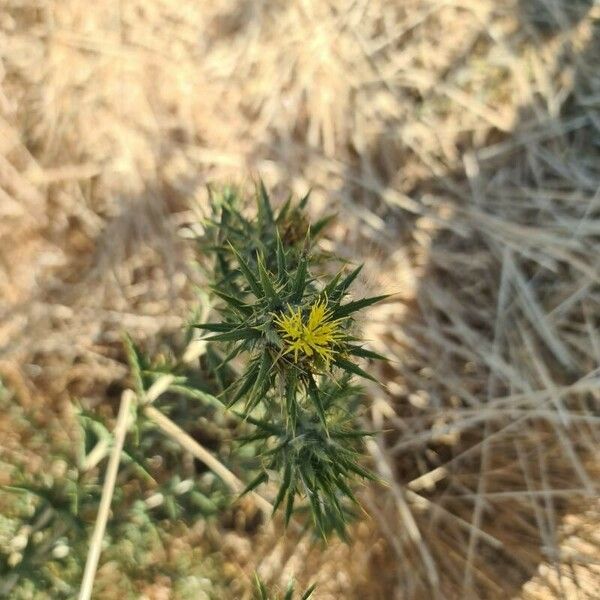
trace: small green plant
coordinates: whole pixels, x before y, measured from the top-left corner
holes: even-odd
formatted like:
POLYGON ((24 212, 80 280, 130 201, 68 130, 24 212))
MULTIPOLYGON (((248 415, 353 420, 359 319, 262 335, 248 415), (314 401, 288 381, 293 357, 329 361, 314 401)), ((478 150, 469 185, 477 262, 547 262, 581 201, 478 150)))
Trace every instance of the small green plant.
MULTIPOLYGON (((351 487, 355 478, 372 478, 371 473, 360 465, 360 438, 370 434, 355 427, 360 388, 353 383, 353 376, 374 379, 355 362, 357 358, 383 359, 380 355, 365 349, 356 335, 355 314, 386 297, 380 296, 348 300, 350 289, 362 267, 327 277, 324 267, 334 259, 318 252, 314 245, 314 233, 307 224, 303 232, 286 239, 287 214, 301 215, 305 200, 296 205, 289 201, 278 213, 274 212, 263 185, 256 193, 257 213, 255 222, 244 218, 234 196, 228 195, 215 208, 217 215, 209 223, 207 234, 210 244, 206 245, 215 256, 211 288, 220 300, 217 309, 221 316, 220 321, 195 325, 211 335, 206 339, 223 346, 223 356, 218 368, 223 369, 236 359, 240 359, 241 374, 220 393, 230 408, 242 407, 235 413, 256 429, 242 441, 260 443, 261 470, 245 490, 252 490, 275 476, 279 486, 273 510, 285 505, 285 523, 290 521, 298 497, 307 500, 316 529, 324 536, 333 529, 344 537, 350 506, 358 504, 351 487), (320 273, 313 272, 318 264, 320 273)), ((300 224, 307 223, 305 218, 297 217, 300 224)), ((322 231, 321 220, 316 229, 322 231)))
MULTIPOLYGON (((15 600, 70 600, 77 597, 89 544, 89 532, 98 511, 102 486, 102 449, 109 449, 112 441, 107 422, 98 414, 81 412, 74 426, 66 429, 59 423, 48 423, 42 430, 29 413, 20 408, 8 391, 0 389, 0 411, 9 416, 20 436, 29 439, 31 445, 43 451, 47 468, 33 472, 26 460, 0 461, 0 470, 11 474, 11 485, 0 486, 0 597, 15 600)), ((111 503, 112 515, 106 531, 105 561, 113 562, 120 579, 107 582, 99 578, 97 589, 111 588, 107 597, 137 598, 136 582, 151 580, 156 570, 155 557, 164 554, 164 548, 178 533, 177 524, 212 518, 227 504, 224 487, 217 478, 190 477, 183 480, 177 472, 185 473, 184 463, 176 460, 178 452, 164 444, 164 438, 145 428, 141 433, 144 444, 142 449, 136 447, 131 435, 123 455, 118 489, 111 503), (169 470, 158 470, 147 463, 157 450, 164 459, 169 470)), ((221 579, 218 560, 205 554, 206 550, 190 548, 181 553, 169 564, 160 564, 160 570, 174 581, 186 581, 186 588, 176 598, 221 597, 219 583, 221 579), (198 597, 201 591, 211 594, 198 597)))
MULTIPOLYGON (((305 212, 308 196, 297 202, 289 200, 275 211, 263 185, 257 186, 255 212, 232 187, 210 195, 210 213, 201 221, 202 233, 195 236, 198 264, 204 273, 218 319, 202 323, 191 322, 178 344, 172 344, 156 357, 146 355, 128 336, 123 339, 134 397, 119 460, 118 484, 110 496, 111 515, 103 539, 110 541, 102 556, 115 563, 124 579, 118 593, 124 597, 136 597, 135 580, 146 579, 165 540, 176 534, 178 524, 191 524, 199 519, 218 521, 240 495, 253 494, 263 512, 283 510, 283 521, 311 525, 323 539, 335 532, 344 539, 358 503, 354 490, 357 481, 374 478, 363 463, 362 438, 371 434, 356 425, 364 397, 358 379, 374 379, 357 361, 384 358, 363 347, 355 315, 385 297, 348 298, 362 267, 333 269, 337 259, 319 249, 318 238, 333 217, 328 216, 311 226, 305 212), (191 450, 197 461, 190 463, 183 449, 191 450), (189 348, 203 348, 190 359, 189 348)), ((78 410, 77 425, 60 447, 50 451, 62 468, 55 476, 28 473, 25 464, 13 465, 12 486, 2 486, 0 532, 0 597, 73 598, 80 584, 92 526, 101 507, 107 476, 102 477, 104 460, 117 445, 110 409, 78 410)), ((200 562, 194 566, 188 559, 160 569, 174 580, 210 582, 200 562)), ((218 582, 207 586, 188 585, 177 597, 224 597, 218 582)), ((275 598, 257 578, 254 592, 260 600, 275 598)), ((292 585, 284 594, 284 600, 295 598, 292 585)), ((0 401, 7 403, 7 391, 0 388, 0 401)), ((313 587, 300 596, 302 600, 312 597, 313 587)), ((220 577, 217 565, 209 575, 220 577)))

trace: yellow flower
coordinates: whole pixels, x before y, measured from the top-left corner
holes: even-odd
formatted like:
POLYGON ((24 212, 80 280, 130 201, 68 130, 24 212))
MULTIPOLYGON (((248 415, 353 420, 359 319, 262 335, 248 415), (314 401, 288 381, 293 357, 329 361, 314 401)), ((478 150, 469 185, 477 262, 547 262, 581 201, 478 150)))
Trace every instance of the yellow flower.
POLYGON ((299 355, 310 357, 320 357, 328 364, 334 353, 334 344, 343 337, 340 327, 340 319, 332 319, 332 311, 327 308, 327 299, 318 300, 312 305, 306 321, 302 318, 301 308, 294 309, 288 305, 288 314, 275 315, 274 319, 287 346, 286 353, 294 352, 294 359, 297 363, 299 355))

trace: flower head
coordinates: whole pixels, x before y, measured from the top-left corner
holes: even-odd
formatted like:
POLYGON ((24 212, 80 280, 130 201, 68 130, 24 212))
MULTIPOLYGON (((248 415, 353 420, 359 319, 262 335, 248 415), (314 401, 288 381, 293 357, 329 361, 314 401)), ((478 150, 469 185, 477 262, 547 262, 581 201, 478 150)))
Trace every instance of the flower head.
POLYGON ((274 320, 278 327, 283 338, 287 345, 286 353, 294 352, 294 359, 297 363, 300 354, 310 358, 319 357, 327 363, 331 360, 335 351, 334 347, 337 342, 343 338, 343 334, 340 328, 341 319, 332 319, 332 311, 327 308, 327 298, 316 301, 312 306, 306 318, 303 318, 301 308, 294 309, 288 305, 288 313, 274 316, 274 320))

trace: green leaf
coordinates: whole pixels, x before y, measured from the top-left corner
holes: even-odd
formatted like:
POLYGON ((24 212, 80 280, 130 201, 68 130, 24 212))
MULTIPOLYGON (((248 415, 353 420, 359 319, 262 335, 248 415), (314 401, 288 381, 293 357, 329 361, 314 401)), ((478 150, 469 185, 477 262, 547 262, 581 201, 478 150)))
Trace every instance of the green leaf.
POLYGON ((142 376, 142 370, 139 351, 137 349, 130 336, 126 332, 123 336, 123 343, 125 348, 127 359, 134 381, 134 387, 138 398, 144 397, 144 386, 142 376))
POLYGON ((293 600, 294 589, 294 585, 292 581, 291 580, 288 584, 285 595, 283 599, 284 600, 293 600))
POLYGON ((239 324, 233 323, 195 323, 192 327, 203 329, 207 331, 214 332, 228 332, 239 328, 239 324))
POLYGON ((227 303, 246 315, 252 314, 253 310, 251 306, 247 304, 235 297, 225 293, 220 290, 215 286, 211 286, 212 292, 227 303))
POLYGON ((258 372, 259 368, 258 362, 253 362, 252 364, 246 372, 244 376, 244 380, 243 384, 239 387, 235 395, 227 404, 228 407, 235 405, 244 395, 250 391, 255 382, 255 378, 258 372))
POLYGON ((221 341, 226 342, 244 340, 260 339, 261 335, 261 332, 254 328, 241 328, 228 332, 214 335, 205 339, 208 341, 221 341))
POLYGON ((353 363, 344 359, 344 358, 338 356, 334 360, 334 364, 340 368, 344 370, 364 378, 368 379, 372 381, 377 382, 375 378, 367 373, 359 367, 353 363))
POLYGON ((365 469, 364 469, 354 462, 344 458, 339 457, 340 464, 348 470, 356 474, 365 479, 373 481, 379 481, 380 479, 377 475, 365 469))
POLYGON ((266 472, 262 472, 249 483, 241 493, 240 496, 241 497, 257 488, 259 485, 269 480, 268 474, 266 472))
POLYGON ((265 431, 274 436, 280 436, 284 434, 284 430, 273 423, 261 420, 249 415, 244 415, 235 411, 233 411, 238 417, 244 419, 248 422, 265 431))
POLYGON ((260 596, 259 596, 258 600, 269 600, 268 596, 268 592, 266 588, 257 573, 255 571, 254 577, 255 581, 256 591, 260 596))
POLYGON ((294 504, 295 498, 295 490, 293 486, 290 486, 290 492, 288 493, 286 507, 285 511, 284 520, 286 526, 288 525, 290 520, 293 513, 294 504))
POLYGON ((288 460, 285 467, 283 479, 276 498, 273 504, 273 514, 274 514, 286 495, 288 493, 291 479, 291 473, 292 471, 291 464, 288 460))
POLYGON ((302 596, 300 600, 310 600, 317 586, 316 584, 312 584, 306 591, 302 596))
POLYGON ((371 436, 376 435, 376 432, 373 432, 365 430, 355 430, 351 431, 332 431, 330 436, 334 439, 342 438, 340 439, 347 439, 367 437, 371 436))
POLYGON ((351 345, 347 345, 346 347, 350 353, 355 356, 377 360, 389 360, 384 356, 382 355, 364 348, 351 345))
POLYGON ((260 362, 260 367, 256 376, 256 378, 248 399, 247 406, 247 412, 250 412, 259 401, 269 387, 269 379, 270 371, 273 365, 269 352, 265 350, 263 350, 260 362))
POLYGON ((289 419, 292 431, 295 431, 297 418, 297 412, 298 408, 296 399, 296 395, 298 387, 298 373, 296 369, 292 369, 285 381, 286 417, 289 419))
POLYGON ((122 462, 125 464, 130 464, 135 471, 147 481, 156 485, 156 482, 150 473, 151 469, 147 464, 145 457, 134 449, 128 448, 127 450, 123 450, 122 455, 122 462))
POLYGON ((309 200, 310 195, 312 191, 310 188, 305 195, 306 196, 303 196, 298 205, 299 210, 304 210, 309 200))
POLYGON ((263 223, 270 225, 274 225, 275 221, 269 197, 263 182, 260 179, 257 193, 257 197, 259 220, 263 223))
POLYGON ((306 284, 306 279, 308 272, 308 259, 306 255, 302 255, 299 260, 299 262, 293 283, 291 296, 293 301, 296 302, 301 301, 306 284))
POLYGON ((281 207, 276 218, 277 225, 278 224, 280 224, 286 217, 290 208, 291 204, 292 197, 290 194, 286 200, 284 204, 281 207))
POLYGON ((313 521, 322 537, 326 540, 326 535, 323 516, 320 504, 320 498, 316 492, 310 491, 310 488, 307 495, 312 511, 313 521))
POLYGON ((229 362, 239 354, 244 348, 244 341, 236 346, 234 346, 231 350, 219 363, 219 364, 214 367, 216 374, 220 374, 221 370, 227 366, 229 362))
POLYGON ((209 393, 187 385, 178 385, 177 384, 169 386, 169 391, 180 394, 195 400, 199 400, 208 405, 218 408, 223 408, 223 403, 215 396, 209 393))
POLYGON ((345 304, 339 306, 333 310, 332 317, 334 319, 345 317, 353 313, 376 303, 390 296, 389 294, 366 298, 345 304))
POLYGON ((287 268, 285 252, 281 238, 277 230, 276 236, 277 270, 277 275, 280 280, 285 280, 287 273, 287 268))
POLYGON ((163 505, 162 506, 166 513, 169 519, 173 520, 177 518, 179 511, 177 504, 172 496, 165 496, 163 505))
POLYGON ((272 283, 269 275, 263 262, 263 260, 259 255, 258 260, 258 268, 261 285, 264 291, 264 295, 273 303, 279 303, 280 299, 272 283))
POLYGON ((231 249, 236 257, 240 270, 249 284, 250 288, 256 297, 259 298, 262 296, 262 289, 257 279, 247 263, 238 251, 230 244, 231 249))
POLYGON ((345 292, 351 285, 362 270, 364 265, 362 263, 348 275, 344 279, 332 295, 332 299, 338 300, 343 296, 345 292))
POLYGON ((311 375, 308 386, 309 395, 315 406, 320 420, 325 430, 328 435, 327 429, 327 425, 323 406, 319 391, 317 386, 314 380, 311 375))
POLYGON ((341 278, 342 273, 340 272, 335 275, 335 276, 324 288, 321 293, 330 300, 334 291, 338 283, 341 278))
POLYGON ((311 228, 312 235, 316 238, 322 230, 326 228, 336 217, 336 214, 332 214, 322 218, 315 223, 311 228))
POLYGON ((196 490, 194 490, 189 493, 189 497, 190 501, 204 513, 213 514, 217 509, 218 508, 214 501, 207 496, 196 490))
POLYGON ((352 503, 358 506, 359 503, 354 494, 350 488, 345 481, 343 476, 339 476, 335 478, 335 482, 338 487, 352 503))

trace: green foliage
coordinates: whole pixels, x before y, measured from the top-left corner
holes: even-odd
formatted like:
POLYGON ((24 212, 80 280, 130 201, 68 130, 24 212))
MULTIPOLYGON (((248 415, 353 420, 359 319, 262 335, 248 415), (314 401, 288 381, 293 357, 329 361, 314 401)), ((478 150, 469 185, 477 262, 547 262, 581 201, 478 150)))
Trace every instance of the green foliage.
POLYGON ((269 479, 269 473, 283 474, 279 478, 279 488, 274 504, 274 511, 283 505, 286 525, 291 518, 296 498, 300 496, 308 499, 313 518, 321 534, 325 536, 333 530, 345 539, 345 523, 352 512, 351 507, 359 505, 349 485, 355 476, 372 479, 372 474, 359 465, 361 455, 359 441, 369 433, 355 428, 354 417, 359 389, 349 383, 349 376, 345 375, 340 381, 328 381, 321 391, 323 402, 323 412, 327 417, 327 430, 315 411, 301 410, 294 429, 287 427, 285 421, 274 419, 265 420, 247 416, 247 420, 256 427, 254 433, 241 443, 260 440, 263 444, 261 456, 263 463, 262 479, 258 478, 250 485, 250 489, 269 479))
MULTIPOLYGON (((211 195, 211 213, 204 223, 204 234, 196 240, 199 251, 198 262, 205 272, 220 320, 196 325, 210 342, 195 362, 185 358, 185 349, 195 336, 191 327, 184 332, 182 344, 154 357, 144 354, 128 336, 123 343, 130 370, 130 383, 138 399, 123 450, 118 482, 112 502, 103 560, 116 565, 121 584, 109 584, 112 596, 137 597, 136 582, 158 573, 171 576, 177 598, 214 597, 199 556, 165 564, 164 546, 174 528, 202 519, 218 518, 232 499, 227 486, 201 464, 191 463, 178 443, 168 437, 144 415, 143 405, 150 402, 248 483, 245 493, 268 483, 275 511, 282 510, 286 525, 293 516, 312 524, 322 537, 335 533, 345 539, 347 524, 359 506, 353 490, 357 481, 374 478, 362 464, 362 438, 371 434, 355 426, 363 395, 355 378, 374 379, 356 359, 378 360, 384 358, 362 346, 356 330, 356 313, 385 297, 349 299, 350 290, 362 267, 327 276, 334 258, 319 250, 316 241, 332 216, 310 225, 305 213, 308 195, 296 203, 290 199, 275 211, 262 182, 256 189, 255 216, 248 216, 246 203, 232 187, 211 195)), ((91 528, 97 515, 105 463, 113 442, 113 410, 106 404, 92 411, 78 408, 75 426, 58 448, 51 433, 40 443, 55 472, 30 472, 25 463, 12 465, 11 485, 0 487, 0 598, 74 598, 80 583, 91 528)), ((24 411, 17 411, 0 384, 0 407, 14 411, 14 422, 41 435, 24 411)), ((281 600, 309 600, 315 586, 297 597, 291 584, 281 600)), ((256 598, 275 599, 257 578, 256 598)))
POLYGON ((255 574, 255 579, 254 583, 255 587, 254 592, 254 600, 309 600, 313 598, 313 594, 316 588, 315 584, 311 585, 308 589, 298 596, 295 592, 295 586, 293 581, 290 581, 283 596, 276 596, 271 593, 257 574, 255 574))
MULTIPOLYGON (((25 460, 0 465, 11 473, 11 485, 0 486, 0 598, 49 600, 72 599, 77 595, 88 550, 90 533, 98 511, 104 470, 85 462, 99 448, 110 449, 112 428, 100 414, 82 411, 72 431, 61 430, 61 439, 51 423, 41 430, 31 416, 0 389, 0 410, 9 416, 21 434, 43 449, 45 468, 34 472, 25 460)), ((182 479, 178 473, 185 472, 180 448, 162 446, 165 437, 143 427, 138 436, 129 435, 106 533, 107 546, 103 554, 105 562, 114 562, 120 583, 110 582, 110 597, 134 598, 140 596, 135 591, 136 582, 151 580, 157 569, 176 582, 187 582, 178 598, 196 598, 199 590, 205 591, 208 580, 219 582, 218 569, 206 569, 206 557, 191 549, 169 564, 164 564, 165 547, 174 534, 174 526, 217 515, 228 502, 228 496, 222 484, 213 475, 182 479), (154 456, 161 452, 161 468, 151 467, 145 459, 154 456)), ((98 577, 98 586, 103 587, 102 577, 98 577)))
MULTIPOLYGON (((272 206, 262 181, 257 188, 255 196, 256 212, 254 217, 245 216, 247 204, 235 188, 226 186, 218 195, 210 191, 211 214, 205 221, 205 234, 196 240, 202 256, 215 255, 215 262, 210 268, 214 285, 212 289, 217 294, 225 294, 236 299, 248 286, 239 280, 247 265, 252 273, 258 271, 257 259, 260 255, 265 261, 264 266, 267 271, 283 274, 287 269, 295 269, 303 253, 313 249, 312 243, 332 219, 333 215, 326 216, 311 226, 305 212, 309 195, 294 203, 291 197, 276 211, 272 206), (239 258, 234 255, 239 252, 239 258)), ((260 278, 250 275, 251 284, 257 292, 261 289, 258 285, 260 278)), ((313 260, 320 261, 325 257, 322 253, 313 252, 313 260)))
POLYGON ((307 500, 314 523, 322 535, 333 529, 343 536, 348 514, 347 503, 357 503, 351 488, 354 479, 372 477, 360 464, 360 438, 368 434, 354 429, 355 412, 360 391, 352 382, 352 376, 374 379, 354 361, 358 357, 376 359, 383 358, 363 348, 355 335, 355 316, 358 311, 382 300, 385 296, 348 301, 349 290, 362 267, 347 273, 341 271, 328 279, 321 274, 332 259, 318 253, 314 245, 315 231, 320 232, 327 219, 311 229, 306 223, 303 211, 307 198, 296 204, 288 201, 279 212, 274 211, 262 183, 256 193, 257 218, 253 220, 244 216, 237 196, 229 189, 213 201, 213 214, 200 247, 213 253, 212 288, 219 299, 220 321, 195 325, 209 334, 207 340, 220 343, 223 349, 221 368, 243 361, 243 370, 233 384, 223 389, 222 396, 230 407, 242 406, 238 416, 255 429, 243 442, 260 442, 261 471, 248 486, 248 491, 275 477, 280 485, 274 508, 285 507, 285 522, 289 522, 298 497, 307 500), (298 225, 291 236, 288 222, 290 216, 298 225))

